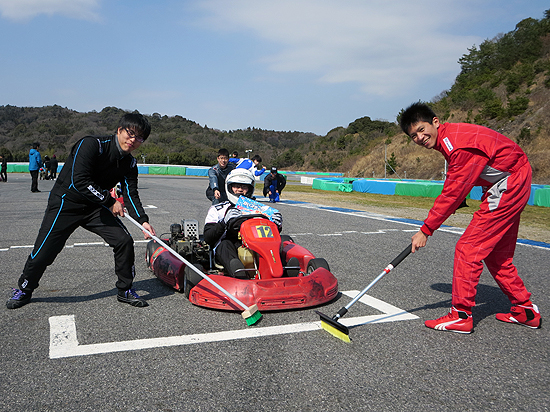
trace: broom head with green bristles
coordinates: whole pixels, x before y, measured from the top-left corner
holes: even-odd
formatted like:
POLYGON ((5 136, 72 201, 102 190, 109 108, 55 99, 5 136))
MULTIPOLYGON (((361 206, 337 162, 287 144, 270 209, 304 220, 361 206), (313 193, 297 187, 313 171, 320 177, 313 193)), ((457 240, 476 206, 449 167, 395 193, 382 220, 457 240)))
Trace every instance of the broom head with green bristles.
POLYGON ((251 306, 248 309, 243 312, 242 311, 242 316, 245 320, 246 321, 248 326, 250 326, 258 322, 262 317, 262 315, 258 309, 257 305, 255 304, 251 306))

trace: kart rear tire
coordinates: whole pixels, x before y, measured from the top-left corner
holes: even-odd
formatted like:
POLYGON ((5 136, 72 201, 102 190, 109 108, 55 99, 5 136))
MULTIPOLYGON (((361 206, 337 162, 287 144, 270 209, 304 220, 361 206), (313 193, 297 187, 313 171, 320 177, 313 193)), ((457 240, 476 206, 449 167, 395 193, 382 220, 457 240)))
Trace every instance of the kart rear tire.
MULTIPOLYGON (((184 270, 185 277, 184 288, 183 292, 186 298, 189 298, 190 293, 191 289, 197 285, 203 278, 192 269, 190 267, 186 266, 184 270)), ((202 265, 198 264, 194 264, 195 267, 203 273, 204 273, 204 269, 202 265)))
POLYGON ((311 274, 314 271, 319 268, 323 268, 329 271, 330 271, 330 269, 327 261, 323 258, 314 258, 309 261, 307 267, 307 272, 306 270, 307 275, 311 274))
POLYGON ((159 246, 154 240, 152 240, 147 243, 145 259, 146 264, 147 268, 151 271, 153 271, 153 268, 151 264, 151 258, 154 252, 159 246))
POLYGON ((288 242, 295 243, 292 237, 288 235, 280 235, 281 238, 281 242, 290 241, 288 242))

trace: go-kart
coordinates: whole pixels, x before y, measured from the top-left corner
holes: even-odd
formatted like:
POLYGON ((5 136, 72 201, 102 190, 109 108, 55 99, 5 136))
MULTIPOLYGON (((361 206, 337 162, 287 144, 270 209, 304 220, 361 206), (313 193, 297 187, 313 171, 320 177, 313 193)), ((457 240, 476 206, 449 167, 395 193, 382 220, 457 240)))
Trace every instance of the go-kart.
MULTIPOLYGON (((270 311, 303 308, 320 305, 332 300, 338 295, 338 283, 325 259, 315 257, 309 250, 296 244, 290 236, 280 235, 277 226, 263 216, 250 216, 240 224, 240 235, 243 246, 239 248, 239 258, 243 264, 245 276, 235 277, 227 276, 224 268, 216 264, 213 251, 199 233, 197 220, 182 220, 182 224, 171 224, 168 238, 161 235, 162 241, 186 260, 207 275, 229 293, 248 306, 257 305, 260 311, 270 311)), ((146 264, 159 280, 180 292, 184 293, 191 303, 208 308, 235 311, 242 311, 235 303, 156 241, 152 240, 147 244, 146 255, 146 264)))

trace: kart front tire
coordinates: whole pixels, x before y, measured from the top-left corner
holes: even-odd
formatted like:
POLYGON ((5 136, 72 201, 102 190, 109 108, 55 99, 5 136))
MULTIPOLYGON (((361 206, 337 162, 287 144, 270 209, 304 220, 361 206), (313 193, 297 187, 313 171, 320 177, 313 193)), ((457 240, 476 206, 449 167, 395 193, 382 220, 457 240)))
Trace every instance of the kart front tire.
MULTIPOLYGON (((187 265, 184 270, 185 277, 184 288, 183 292, 186 298, 189 298, 190 293, 191 289, 197 285, 203 278, 187 265)), ((198 264, 193 264, 197 269, 203 273, 204 273, 204 269, 202 265, 198 264)))
POLYGON ((307 269, 306 273, 309 275, 310 274, 314 271, 319 268, 323 268, 327 270, 328 271, 330 271, 330 269, 327 261, 323 258, 316 258, 312 259, 308 262, 307 269))

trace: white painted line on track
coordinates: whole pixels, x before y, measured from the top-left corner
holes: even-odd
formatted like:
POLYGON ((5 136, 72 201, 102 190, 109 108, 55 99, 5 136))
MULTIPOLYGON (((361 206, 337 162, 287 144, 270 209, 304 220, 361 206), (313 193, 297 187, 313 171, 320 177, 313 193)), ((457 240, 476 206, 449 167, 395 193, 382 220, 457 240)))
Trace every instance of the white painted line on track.
MULTIPOLYGON (((339 320, 339 322, 349 327, 362 325, 370 323, 379 323, 404 320, 409 320, 418 319, 418 316, 412 314, 385 302, 366 294, 358 300, 358 301, 374 308, 382 312, 382 314, 351 318, 343 318, 339 320)), ((360 292, 356 290, 351 291, 346 291, 341 293, 353 299, 360 292)))
MULTIPOLYGON (((49 358, 53 359, 128 351, 164 347, 234 340, 312 331, 322 329, 320 321, 276 326, 252 328, 219 332, 135 340, 82 345, 78 343, 75 318, 74 314, 64 316, 54 316, 49 318, 50 330, 50 337, 49 358)), ((383 314, 349 318, 344 318, 339 321, 349 327, 357 326, 372 323, 379 323, 417 319, 418 317, 385 302, 367 295, 357 301, 379 310, 383 314)), ((360 291, 347 291, 341 293, 352 298, 357 295, 360 291)))
MULTIPOLYGON (((106 243, 101 241, 96 242, 77 242, 71 245, 65 245, 65 248, 70 249, 75 247, 96 246, 110 246, 106 243)), ((0 248, 0 252, 7 252, 12 249, 23 249, 27 248, 32 249, 35 245, 14 245, 16 246, 11 246, 7 248, 0 248)), ((143 240, 134 240, 134 244, 143 243, 148 243, 151 239, 147 239, 143 240)))
POLYGON ((74 243, 73 245, 74 247, 85 246, 104 246, 107 244, 104 242, 89 242, 85 243, 74 243))
MULTIPOLYGON (((321 210, 329 212, 364 218, 402 224, 416 227, 418 229, 412 230, 401 230, 404 232, 414 232, 420 229, 422 222, 416 222, 411 219, 399 218, 363 211, 349 209, 341 210, 340 208, 310 203, 285 203, 286 205, 296 207, 321 210)), ((546 250, 550 250, 549 244, 542 242, 532 241, 524 239, 518 239, 517 244, 519 245, 546 250)), ((462 235, 466 229, 449 226, 443 226, 438 229, 439 232, 444 232, 458 235, 462 235)), ((381 232, 360 232, 364 234, 376 234, 381 232)), ((399 229, 391 229, 395 231, 399 229)))
POLYGON ((292 237, 295 236, 305 236, 303 235, 312 236, 318 236, 322 237, 335 236, 340 236, 350 234, 362 234, 366 235, 377 234, 385 234, 389 232, 395 232, 399 231, 406 232, 415 232, 419 229, 411 230, 404 230, 389 228, 391 229, 381 229, 377 231, 373 232, 351 231, 346 231, 330 233, 323 234, 317 233, 319 234, 307 233, 292 233, 288 235, 292 237))

